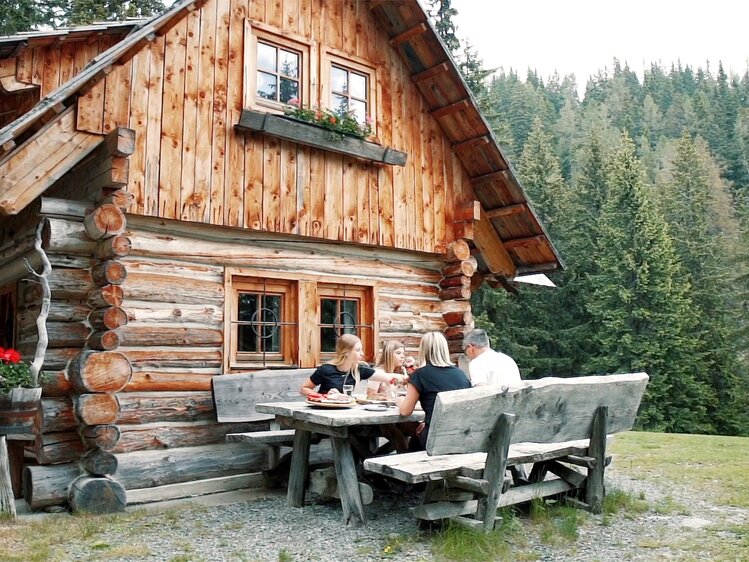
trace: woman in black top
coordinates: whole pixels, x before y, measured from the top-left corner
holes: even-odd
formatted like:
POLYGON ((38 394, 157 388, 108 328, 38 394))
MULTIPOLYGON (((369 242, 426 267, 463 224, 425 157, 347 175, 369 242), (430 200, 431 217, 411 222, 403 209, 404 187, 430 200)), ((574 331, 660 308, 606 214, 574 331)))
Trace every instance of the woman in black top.
POLYGON ((363 351, 362 344, 359 338, 352 334, 344 334, 336 341, 336 349, 334 358, 319 367, 302 385, 299 391, 304 397, 314 392, 315 387, 319 385, 318 393, 325 394, 334 389, 342 393, 344 384, 355 385, 361 380, 378 380, 382 382, 387 382, 389 377, 382 373, 375 374, 375 370, 364 364, 360 364, 363 360, 363 351))
POLYGON ((444 391, 470 388, 471 384, 465 373, 450 361, 448 343, 443 334, 436 332, 431 332, 424 335, 420 343, 419 356, 419 363, 420 367, 411 373, 406 396, 400 405, 400 415, 407 416, 412 414, 417 402, 420 402, 421 406, 425 413, 425 426, 418 434, 421 447, 425 448, 429 427, 438 393, 444 391))

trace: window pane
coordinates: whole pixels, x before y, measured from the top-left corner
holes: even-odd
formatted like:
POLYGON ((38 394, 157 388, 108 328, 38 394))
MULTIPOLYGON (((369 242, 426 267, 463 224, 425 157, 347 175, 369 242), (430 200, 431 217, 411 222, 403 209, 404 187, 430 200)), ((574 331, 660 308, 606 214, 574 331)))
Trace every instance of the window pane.
POLYGON ((265 99, 276 100, 276 76, 262 72, 257 72, 257 95, 265 99))
MULTIPOLYGON (((341 316, 339 322, 345 326, 352 326, 358 324, 358 302, 354 300, 341 300, 341 316)), ((355 333, 346 331, 346 333, 355 333)))
POLYGON ((237 317, 239 321, 251 321, 253 315, 258 308, 258 299, 259 295, 252 293, 240 293, 238 301, 238 313, 237 317))
POLYGON ((299 85, 297 81, 282 78, 280 82, 281 89, 280 100, 281 102, 286 103, 293 98, 299 98, 299 85))
POLYGON ((350 90, 349 92, 351 96, 363 100, 367 100, 367 77, 363 75, 352 72, 349 77, 350 83, 350 90))
POLYGON ((334 324, 336 319, 337 311, 337 303, 335 300, 327 299, 321 299, 321 324, 334 324))
POLYGON ((345 70, 335 66, 332 66, 331 71, 331 88, 332 92, 335 92, 345 94, 348 92, 348 72, 345 70))
POLYGON ((321 328, 321 352, 335 352, 335 345, 337 338, 335 330, 332 328, 321 328))
POLYGON ((238 328, 238 352, 258 352, 258 338, 252 328, 252 326, 246 325, 240 325, 238 328))
POLYGON ((277 49, 270 45, 258 41, 257 50, 257 67, 260 69, 267 70, 273 72, 277 72, 276 59, 277 59, 276 55, 277 49))
POLYGON ((279 53, 279 68, 282 75, 293 78, 299 78, 299 54, 281 49, 279 53))
POLYGON ((365 122, 367 114, 366 107, 366 103, 356 100, 352 99, 350 102, 350 109, 353 113, 359 123, 363 125, 365 122))
POLYGON ((335 94, 331 95, 331 109, 335 112, 340 113, 344 113, 348 111, 348 98, 335 94))
POLYGON ((281 328, 278 324, 281 320, 281 308, 282 298, 278 295, 265 295, 265 306, 262 316, 262 321, 265 323, 262 330, 263 338, 263 347, 265 352, 279 352, 281 347, 281 328))

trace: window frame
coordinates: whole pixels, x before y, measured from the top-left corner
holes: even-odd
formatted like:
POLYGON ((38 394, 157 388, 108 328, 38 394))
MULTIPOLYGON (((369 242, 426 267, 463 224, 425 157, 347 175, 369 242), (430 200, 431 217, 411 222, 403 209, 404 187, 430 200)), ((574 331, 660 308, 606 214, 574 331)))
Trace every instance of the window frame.
POLYGON ((232 303, 229 323, 230 337, 233 343, 230 364, 233 368, 259 364, 264 366, 279 365, 288 365, 296 363, 296 356, 298 327, 296 310, 298 298, 298 290, 294 281, 263 278, 236 277, 232 279, 233 289, 231 296, 232 303), (239 294, 248 292, 263 294, 282 295, 281 317, 279 321, 287 328, 282 331, 281 352, 251 352, 238 350, 240 322, 238 316, 239 294))
POLYGON ((359 317, 357 321, 357 334, 361 340, 365 358, 370 362, 374 362, 374 340, 373 335, 375 330, 374 291, 373 287, 355 284, 322 282, 317 284, 317 289, 319 313, 317 319, 318 341, 319 339, 318 351, 321 362, 333 359, 334 352, 322 352, 322 330, 324 326, 322 322, 322 302, 325 298, 341 300, 350 296, 350 300, 356 300, 359 304, 359 317), (363 334, 363 330, 368 330, 368 334, 363 334))
MULTIPOLYGON (((15 349, 17 344, 18 316, 18 283, 14 283, 3 286, 0 286, 0 330, 5 331, 7 321, 9 329, 9 342, 4 342, 4 347, 9 347, 15 349)), ((5 337, 3 333, 1 342, 2 344, 5 337)))
POLYGON ((295 272, 226 267, 224 271, 224 345, 223 369, 226 373, 248 371, 270 368, 311 368, 319 365, 333 355, 321 353, 321 299, 326 296, 357 295, 361 300, 359 323, 371 326, 362 339, 365 361, 373 363, 375 359, 375 346, 378 336, 378 283, 371 279, 322 274, 316 275, 295 272), (238 313, 238 295, 243 288, 261 288, 264 279, 267 285, 286 285, 291 288, 283 310, 289 310, 290 317, 281 320, 295 324, 283 338, 290 338, 285 352, 279 360, 262 362, 262 352, 250 360, 237 360, 238 331, 236 322, 238 313))
POLYGON ((336 66, 368 76, 367 96, 367 101, 369 110, 368 115, 371 121, 372 137, 377 138, 377 112, 378 106, 377 69, 364 59, 349 55, 328 47, 322 47, 321 52, 321 84, 319 96, 321 106, 332 110, 332 67, 336 66))
POLYGON ((262 98, 257 95, 257 70, 258 41, 288 50, 298 52, 300 56, 300 73, 299 82, 301 92, 299 98, 304 107, 310 107, 311 94, 317 83, 315 72, 315 55, 314 42, 295 34, 280 32, 276 28, 246 19, 245 24, 244 93, 244 102, 243 106, 260 111, 278 114, 283 114, 286 104, 262 98))

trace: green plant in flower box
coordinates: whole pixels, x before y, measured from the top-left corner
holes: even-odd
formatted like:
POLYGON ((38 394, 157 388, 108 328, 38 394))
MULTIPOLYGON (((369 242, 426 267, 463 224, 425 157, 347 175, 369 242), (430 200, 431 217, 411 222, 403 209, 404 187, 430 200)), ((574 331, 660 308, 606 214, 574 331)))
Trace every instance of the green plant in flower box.
POLYGON ((337 135, 340 140, 346 134, 361 139, 367 139, 372 133, 372 120, 368 115, 362 124, 354 112, 341 109, 335 111, 330 109, 312 108, 305 108, 297 98, 291 98, 283 114, 298 120, 307 122, 326 129, 337 135))

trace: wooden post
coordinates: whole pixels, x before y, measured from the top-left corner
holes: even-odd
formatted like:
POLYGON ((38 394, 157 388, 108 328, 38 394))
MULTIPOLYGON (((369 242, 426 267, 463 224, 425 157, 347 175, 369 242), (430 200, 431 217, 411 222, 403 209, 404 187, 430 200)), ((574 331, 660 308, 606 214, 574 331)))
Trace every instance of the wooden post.
POLYGON ((309 465, 309 453, 311 436, 311 432, 303 430, 297 429, 294 436, 291 464, 287 494, 287 504, 291 507, 302 507, 304 502, 305 487, 309 465))
POLYGON ((602 406, 597 409, 593 420, 588 455, 595 459, 595 466, 588 470, 588 474, 586 486, 586 500, 592 513, 600 513, 602 509, 602 505, 605 492, 604 481, 606 446, 608 406, 602 406))
POLYGON ((512 433, 516 419, 515 414, 501 414, 496 424, 488 439, 490 444, 488 451, 484 473, 484 479, 488 481, 488 491, 486 499, 481 501, 478 515, 483 517, 483 528, 485 532, 491 532, 494 528, 499 503, 501 494, 508 457, 508 452, 511 441, 512 433))
POLYGON ((7 444, 5 435, 0 435, 0 513, 8 513, 12 518, 16 518, 15 502, 11 479, 7 444))

